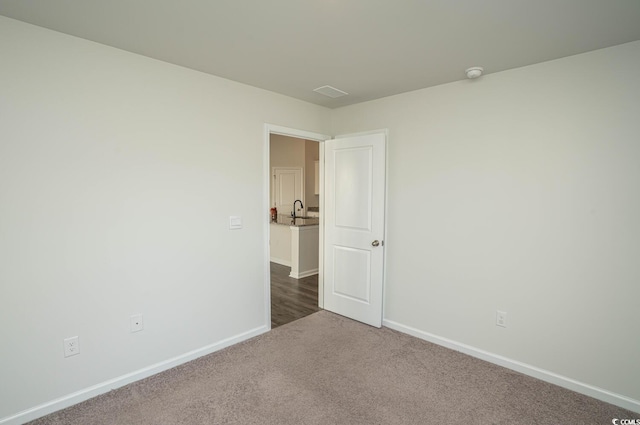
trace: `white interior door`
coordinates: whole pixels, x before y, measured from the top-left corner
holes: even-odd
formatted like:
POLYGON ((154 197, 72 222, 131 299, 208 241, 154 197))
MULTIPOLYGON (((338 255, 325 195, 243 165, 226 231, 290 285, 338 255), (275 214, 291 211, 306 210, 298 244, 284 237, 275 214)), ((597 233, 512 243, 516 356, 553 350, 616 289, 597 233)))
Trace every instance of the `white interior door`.
MULTIPOLYGON (((274 206, 277 208, 278 214, 290 215, 293 210, 293 205, 295 200, 302 200, 304 192, 303 189, 303 172, 302 168, 286 168, 278 167, 273 169, 274 187, 274 206)), ((296 215, 301 215, 297 211, 296 215)), ((299 203, 297 207, 299 208, 299 203)))
POLYGON ((384 248, 383 243, 385 214, 385 149, 386 137, 384 133, 326 140, 324 150, 325 157, 324 252, 324 308, 337 313, 379 328, 382 323, 383 271, 384 248))

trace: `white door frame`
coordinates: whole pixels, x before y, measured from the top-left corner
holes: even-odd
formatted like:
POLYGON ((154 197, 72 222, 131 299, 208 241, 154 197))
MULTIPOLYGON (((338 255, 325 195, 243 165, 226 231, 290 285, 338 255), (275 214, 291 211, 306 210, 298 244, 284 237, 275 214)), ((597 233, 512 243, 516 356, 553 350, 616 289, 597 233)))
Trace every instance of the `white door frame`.
MULTIPOLYGON (((270 135, 275 134, 315 141, 319 142, 319 149, 320 155, 319 159, 320 177, 320 193, 322 194, 324 189, 324 163, 323 159, 324 153, 324 141, 333 138, 330 136, 322 134, 265 123, 264 127, 263 162, 263 210, 264 218, 263 222, 264 258, 265 323, 268 329, 271 329, 271 299, 270 276, 270 247, 269 243, 270 237, 270 182, 271 178, 270 159, 270 135)), ((324 227, 321 213, 319 227, 319 266, 318 283, 319 307, 323 308, 323 245, 323 239, 324 227)), ((324 201, 321 195, 319 198, 319 208, 322 213, 324 201)))

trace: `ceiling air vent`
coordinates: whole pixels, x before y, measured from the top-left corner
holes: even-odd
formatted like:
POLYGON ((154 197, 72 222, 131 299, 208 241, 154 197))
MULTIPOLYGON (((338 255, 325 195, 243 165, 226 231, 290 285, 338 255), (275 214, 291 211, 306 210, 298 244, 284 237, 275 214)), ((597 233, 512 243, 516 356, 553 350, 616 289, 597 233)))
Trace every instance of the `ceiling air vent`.
POLYGON ((324 95, 332 98, 336 98, 347 95, 349 94, 345 92, 328 85, 324 85, 326 86, 319 87, 313 90, 313 91, 324 95))

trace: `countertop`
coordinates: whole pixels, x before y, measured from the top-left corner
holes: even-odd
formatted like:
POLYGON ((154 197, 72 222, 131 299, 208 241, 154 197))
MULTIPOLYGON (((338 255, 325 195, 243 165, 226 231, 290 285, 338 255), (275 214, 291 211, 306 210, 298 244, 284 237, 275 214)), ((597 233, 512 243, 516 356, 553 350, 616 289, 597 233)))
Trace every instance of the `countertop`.
POLYGON ((293 226, 299 227, 300 226, 304 226, 319 225, 319 218, 304 218, 296 217, 295 222, 291 216, 278 214, 276 221, 271 221, 271 223, 280 225, 293 226))

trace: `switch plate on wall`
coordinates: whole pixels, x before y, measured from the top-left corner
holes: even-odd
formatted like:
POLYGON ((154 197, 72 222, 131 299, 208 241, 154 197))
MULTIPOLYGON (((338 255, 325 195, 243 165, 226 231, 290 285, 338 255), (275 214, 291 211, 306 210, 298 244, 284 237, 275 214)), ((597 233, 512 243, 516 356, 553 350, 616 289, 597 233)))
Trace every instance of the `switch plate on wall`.
POLYGON ((505 327, 506 329, 507 325, 506 319, 507 317, 507 313, 502 311, 496 311, 496 326, 505 327))
POLYGON ((242 229, 242 217, 240 216, 230 216, 229 219, 229 229, 233 230, 238 229, 242 229))

